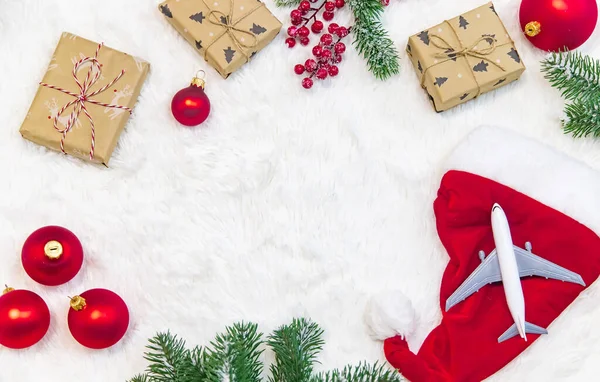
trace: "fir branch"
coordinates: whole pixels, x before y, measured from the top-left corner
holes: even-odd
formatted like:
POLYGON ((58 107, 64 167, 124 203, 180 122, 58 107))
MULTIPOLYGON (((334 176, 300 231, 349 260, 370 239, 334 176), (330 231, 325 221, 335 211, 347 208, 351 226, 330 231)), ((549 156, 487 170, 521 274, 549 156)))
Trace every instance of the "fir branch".
POLYGON ((262 353, 258 348, 262 345, 262 333, 258 332, 256 324, 242 322, 226 328, 226 333, 217 335, 214 341, 211 343, 212 349, 207 350, 207 355, 205 365, 207 376, 205 381, 216 382, 226 381, 235 382, 259 382, 263 367, 262 363, 259 359, 262 353))
POLYGON ((350 366, 346 366, 342 371, 336 370, 320 373, 312 378, 310 382, 401 382, 406 380, 397 371, 389 369, 377 363, 370 365, 366 363, 359 363, 359 365, 354 367, 350 366))
POLYGON ((302 1, 300 0, 275 0, 275 5, 278 7, 286 7, 297 6, 302 1))
POLYGON ((269 337, 267 343, 273 350, 275 354, 275 362, 270 368, 272 376, 268 380, 272 382, 306 382, 310 381, 317 354, 321 351, 324 344, 322 337, 323 331, 317 324, 303 318, 298 319, 294 319, 290 325, 285 325, 274 331, 269 337))
POLYGON ((562 121, 565 133, 571 133, 575 137, 588 137, 586 136, 600 137, 600 101, 593 101, 589 100, 585 101, 581 100, 577 100, 570 104, 566 105, 565 110, 566 118, 562 121))
POLYGON ((144 358, 150 362, 147 371, 148 376, 152 382, 171 382, 175 381, 179 382, 182 374, 181 368, 188 364, 189 354, 185 347, 185 341, 170 333, 171 332, 159 333, 149 341, 150 343, 147 347, 148 351, 145 354, 144 358))
POLYGON ((600 60, 595 60, 588 56, 584 56, 578 52, 560 52, 558 53, 552 53, 549 57, 542 61, 542 72, 545 73, 545 78, 548 79, 552 86, 562 91, 562 95, 568 100, 592 100, 600 103, 600 60))
POLYGON ((352 32, 354 36, 354 44, 357 50, 367 61, 367 65, 370 71, 380 80, 384 80, 394 75, 399 73, 399 55, 394 43, 387 35, 387 34, 380 21, 365 20, 356 17, 356 22, 352 28, 352 32))
POLYGON ((128 382, 151 382, 149 378, 146 374, 140 374, 135 376, 128 382))
POLYGON ((352 32, 354 36, 354 45, 359 53, 367 60, 367 65, 370 71, 379 79, 384 80, 395 74, 399 73, 399 54, 393 42, 389 37, 380 20, 383 12, 384 8, 380 0, 349 0, 348 5, 352 9, 356 23, 352 27, 352 32))

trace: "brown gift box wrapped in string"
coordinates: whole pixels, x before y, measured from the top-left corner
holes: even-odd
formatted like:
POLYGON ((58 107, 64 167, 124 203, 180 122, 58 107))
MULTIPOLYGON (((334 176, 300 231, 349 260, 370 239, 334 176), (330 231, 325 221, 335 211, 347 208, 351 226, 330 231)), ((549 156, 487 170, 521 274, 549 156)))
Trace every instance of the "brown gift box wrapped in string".
POLYGON ((475 98, 484 93, 497 89, 518 79, 525 69, 524 65, 513 42, 497 14, 493 5, 490 1, 487 4, 414 35, 409 38, 407 52, 414 66, 416 72, 436 111, 441 112, 475 98))
POLYGON ((257 0, 168 0, 159 5, 159 9, 176 30, 201 54, 203 58, 225 78, 249 61, 254 54, 262 49, 276 37, 282 26, 281 22, 275 18, 262 2, 257 0))
POLYGON ((25 119, 20 128, 21 135, 26 139, 43 146, 80 158, 107 165, 121 133, 135 104, 149 70, 149 65, 146 61, 66 32, 63 33, 25 119))

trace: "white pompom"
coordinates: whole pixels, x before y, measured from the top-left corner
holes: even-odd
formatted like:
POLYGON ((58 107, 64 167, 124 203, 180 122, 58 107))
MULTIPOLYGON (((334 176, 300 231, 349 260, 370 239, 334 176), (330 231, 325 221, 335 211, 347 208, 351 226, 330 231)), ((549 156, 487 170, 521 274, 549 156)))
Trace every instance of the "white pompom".
POLYGON ((378 340, 382 340, 399 335, 404 338, 409 335, 414 331, 416 324, 415 312, 411 302, 402 292, 398 291, 381 293, 371 298, 367 305, 365 313, 365 319, 366 323, 369 328, 371 337, 378 340))

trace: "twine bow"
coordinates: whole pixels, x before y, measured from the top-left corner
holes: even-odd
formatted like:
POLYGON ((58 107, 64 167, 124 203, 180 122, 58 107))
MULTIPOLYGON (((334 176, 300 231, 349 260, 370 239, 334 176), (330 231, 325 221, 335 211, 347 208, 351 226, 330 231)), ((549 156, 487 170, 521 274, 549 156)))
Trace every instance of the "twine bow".
MULTIPOLYGON (((265 4, 261 2, 242 17, 234 22, 232 23, 234 6, 234 0, 230 0, 230 8, 228 16, 219 10, 211 10, 207 17, 207 18, 211 24, 223 27, 223 31, 216 37, 212 41, 204 50, 204 57, 206 61, 206 55, 210 47, 224 35, 228 34, 234 43, 245 58, 249 62, 249 57, 244 50, 244 48, 249 49, 255 48, 259 41, 253 33, 236 27, 237 24, 260 8, 265 4), (250 44, 246 44, 243 37, 239 37, 232 32, 235 31, 241 33, 249 37, 254 41, 250 44)), ((205 0, 202 0, 208 9, 212 9, 208 5, 205 0)))
MULTIPOLYGON (((465 59, 469 56, 478 58, 493 64, 501 70, 506 71, 504 67, 498 63, 486 57, 494 52, 498 46, 496 39, 490 36, 482 36, 466 48, 459 35, 450 22, 445 20, 458 39, 459 47, 454 47, 440 35, 432 34, 429 36, 431 44, 444 51, 436 54, 433 57, 445 59, 426 68, 421 78, 421 86, 424 87, 425 75, 429 69, 437 65, 441 64, 450 60, 454 60, 458 57, 464 57, 465 59), (484 41, 489 45, 481 49, 477 46, 484 41)), ((481 94, 481 87, 473 69, 469 63, 467 64, 478 88, 475 98, 481 94)))
POLYGON ((96 91, 89 93, 93 86, 101 76, 102 66, 97 58, 100 50, 103 46, 101 42, 97 48, 94 57, 86 57, 78 61, 74 66, 72 71, 72 75, 79 89, 79 93, 75 93, 60 87, 41 82, 40 85, 48 88, 57 90, 75 98, 63 106, 58 112, 54 118, 54 127, 62 136, 60 143, 61 151, 66 154, 64 147, 64 142, 68 134, 78 120, 80 113, 83 111, 90 122, 91 130, 91 139, 90 160, 93 160, 95 145, 95 127, 93 119, 86 106, 86 102, 101 106, 126 110, 131 113, 132 109, 128 107, 120 105, 103 103, 92 99, 91 98, 103 92, 112 86, 126 73, 124 69, 110 82, 96 91), (72 105, 75 105, 64 128, 62 129, 58 127, 59 117, 72 105), (87 63, 91 63, 85 79, 82 84, 78 79, 77 74, 81 67, 87 63))

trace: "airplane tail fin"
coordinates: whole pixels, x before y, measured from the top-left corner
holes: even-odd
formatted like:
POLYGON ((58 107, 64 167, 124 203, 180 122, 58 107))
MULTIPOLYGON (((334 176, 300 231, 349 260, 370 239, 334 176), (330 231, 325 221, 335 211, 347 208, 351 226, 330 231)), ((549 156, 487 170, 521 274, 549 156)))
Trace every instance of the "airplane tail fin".
MULTIPOLYGON (((505 341, 519 334, 516 324, 514 324, 506 330, 498 339, 498 343, 505 341)), ((534 334, 546 334, 548 333, 546 329, 536 325, 526 322, 525 323, 525 333, 534 334)))

